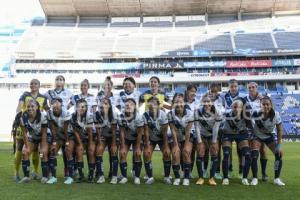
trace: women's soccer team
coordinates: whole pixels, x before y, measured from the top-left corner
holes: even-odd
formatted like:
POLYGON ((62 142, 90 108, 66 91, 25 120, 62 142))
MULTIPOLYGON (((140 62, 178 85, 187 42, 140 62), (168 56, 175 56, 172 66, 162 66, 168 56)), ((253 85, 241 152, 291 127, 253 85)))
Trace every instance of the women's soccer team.
POLYGON ((218 84, 211 84, 207 93, 198 98, 196 97, 197 89, 196 85, 188 85, 184 93, 175 93, 170 101, 160 86, 160 79, 154 75, 149 81, 149 89, 141 94, 136 88, 136 83, 133 77, 126 77, 123 81, 123 90, 117 94, 113 92, 113 82, 110 77, 106 77, 102 90, 95 96, 89 93, 90 84, 87 78, 80 83, 81 94, 74 94, 65 87, 65 78, 60 75, 55 78, 55 88, 49 90, 44 94, 39 93, 40 81, 33 78, 30 83, 30 91, 23 93, 19 100, 13 125, 13 133, 16 141, 15 150, 15 180, 19 183, 28 183, 32 179, 38 179, 44 184, 54 184, 58 182, 57 169, 63 169, 57 166, 57 155, 61 150, 63 160, 64 184, 71 184, 75 182, 105 183, 107 178, 111 184, 125 184, 129 181, 127 173, 128 167, 128 152, 132 149, 132 166, 131 173, 134 184, 141 184, 141 171, 144 165, 146 175, 143 179, 147 185, 156 182, 152 172, 158 168, 152 164, 153 151, 158 148, 162 152, 163 178, 163 183, 168 184, 189 186, 192 178, 192 171, 195 163, 198 176, 197 185, 209 184, 213 186, 217 185, 216 179, 222 180, 222 185, 229 185, 232 174, 233 141, 235 142, 239 166, 239 174, 243 185, 258 185, 258 158, 260 158, 262 181, 269 181, 266 171, 267 161, 266 151, 268 146, 275 158, 274 169, 274 184, 281 186, 286 185, 279 179, 282 166, 282 138, 283 130, 280 115, 275 111, 270 97, 259 94, 256 82, 248 83, 249 95, 239 93, 238 82, 233 79, 229 81, 229 92, 219 93, 218 84), (107 148, 109 167, 108 172, 104 172, 104 153, 107 148), (85 178, 84 162, 85 154, 88 172, 85 178), (38 176, 39 162, 41 166, 42 176, 38 176), (21 180, 19 172, 22 165, 23 177, 21 180), (252 173, 252 180, 248 180, 250 169, 252 173), (32 162, 33 172, 29 171, 32 162), (172 179, 171 168, 174 174, 172 179))

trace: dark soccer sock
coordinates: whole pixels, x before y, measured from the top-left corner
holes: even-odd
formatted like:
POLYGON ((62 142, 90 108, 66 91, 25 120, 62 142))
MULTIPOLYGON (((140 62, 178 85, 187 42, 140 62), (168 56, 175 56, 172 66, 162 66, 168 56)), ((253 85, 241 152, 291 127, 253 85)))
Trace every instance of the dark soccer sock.
POLYGON ((197 156, 196 163, 198 174, 199 178, 203 178, 204 163, 204 157, 197 156))
POLYGON ((215 174, 217 168, 218 162, 219 164, 218 157, 216 156, 211 156, 211 161, 210 174, 210 178, 212 178, 216 175, 215 174))
POLYGON ((260 158, 261 170, 263 176, 266 176, 266 171, 267 163, 268 159, 264 158, 260 158))
POLYGON ((218 153, 217 162, 216 173, 220 173, 221 169, 221 156, 220 149, 218 153))
POLYGON ((127 162, 121 162, 120 165, 121 175, 126 178, 127 178, 127 162))
POLYGON ((251 163, 251 167, 253 175, 253 178, 257 178, 258 168, 257 159, 258 161, 259 151, 257 150, 252 150, 251 152, 251 156, 252 160, 251 163))
POLYGON ((180 178, 180 172, 179 174, 180 169, 180 165, 178 164, 176 165, 172 165, 173 170, 175 178, 178 179, 180 178))
POLYGON ((280 177, 281 170, 282 166, 282 158, 280 154, 276 152, 275 155, 274 172, 275 170, 275 179, 280 177))
MULTIPOLYGON (((113 162, 112 164, 113 160, 112 155, 111 156, 111 151, 108 151, 109 155, 109 178, 111 178, 113 171, 113 162)), ((109 147, 108 147, 109 149, 111 148, 109 147)))
POLYGON ((29 177, 30 169, 30 161, 28 160, 22 160, 22 167, 24 175, 24 177, 29 177))
POLYGON ((56 157, 52 157, 52 155, 49 159, 49 166, 51 173, 52 176, 55 177, 56 177, 56 171, 57 165, 57 161, 56 157))
POLYGON ((242 154, 245 160, 245 162, 243 168, 243 178, 247 178, 249 173, 249 171, 251 164, 251 152, 250 147, 243 147, 242 150, 242 154))
POLYGON ((68 162, 65 150, 65 145, 63 145, 62 148, 62 152, 63 158, 64 168, 67 169, 68 167, 68 162))
POLYGON ((88 178, 90 180, 88 181, 92 181, 94 176, 95 167, 95 163, 90 163, 88 164, 89 170, 88 178))
POLYGON ((146 173, 149 178, 153 177, 153 171, 152 162, 150 161, 146 162, 145 163, 145 167, 146 173))
POLYGON ((191 163, 183 163, 184 169, 184 177, 185 179, 189 179, 190 177, 191 163))
POLYGON ((41 161, 42 176, 47 178, 48 176, 48 161, 41 161))
POLYGON ((227 146, 223 147, 223 154, 222 169, 224 178, 228 178, 229 165, 230 157, 231 148, 227 146))
POLYGON ((165 177, 169 177, 170 176, 171 166, 171 161, 164 161, 163 166, 164 164, 164 175, 165 177))
POLYGON ((207 171, 209 160, 209 152, 207 149, 204 156, 204 170, 207 171))
POLYGON ((84 177, 83 171, 84 165, 85 164, 81 161, 77 161, 77 167, 80 179, 83 179, 84 177))
POLYGON ((134 169, 135 171, 135 177, 140 177, 141 170, 142 166, 142 162, 140 161, 135 161, 134 165, 135 165, 134 169))
POLYGON ((112 176, 117 176, 118 174, 118 157, 116 156, 112 156, 112 165, 111 163, 112 167, 112 176))
POLYGON ((96 161, 97 175, 99 176, 103 176, 104 175, 103 168, 103 160, 102 156, 96 156, 96 161))
POLYGON ((68 160, 67 163, 68 169, 68 173, 69 177, 73 178, 74 170, 74 159, 70 160, 68 160))
POLYGON ((243 163, 242 165, 243 161, 242 163, 243 155, 242 150, 239 148, 237 148, 238 159, 239 163, 239 174, 242 174, 243 170, 243 163))

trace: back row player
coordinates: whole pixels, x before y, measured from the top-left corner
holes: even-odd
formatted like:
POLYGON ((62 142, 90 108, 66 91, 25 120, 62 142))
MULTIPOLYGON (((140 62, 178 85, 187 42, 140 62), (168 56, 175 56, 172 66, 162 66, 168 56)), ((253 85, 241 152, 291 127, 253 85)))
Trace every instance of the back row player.
MULTIPOLYGON (((137 98, 141 102, 145 101, 145 99, 149 99, 153 96, 158 96, 159 104, 160 102, 160 107, 171 108, 166 102, 167 98, 158 89, 159 83, 159 79, 156 77, 152 77, 150 80, 150 84, 151 90, 147 91, 139 98, 139 94, 134 90, 135 86, 135 82, 133 78, 129 77, 124 79, 124 90, 120 94, 120 98, 115 101, 116 107, 118 107, 122 110, 124 109, 126 101, 129 98, 133 99, 135 103, 137 98)), ((61 76, 56 77, 56 88, 53 90, 49 90, 46 94, 49 100, 53 100, 58 97, 62 100, 62 108, 66 110, 67 100, 71 93, 67 90, 64 89, 64 85, 65 79, 61 76)), ((93 99, 92 96, 87 93, 87 89, 89 88, 89 84, 87 80, 84 80, 81 84, 81 88, 82 94, 73 96, 72 101, 68 106, 73 105, 81 99, 86 99, 89 112, 94 113, 97 105, 93 99)), ((230 81, 230 91, 223 96, 223 102, 228 111, 231 109, 230 104, 235 101, 235 98, 239 95, 235 90, 237 87, 237 81, 230 81)), ((112 83, 110 79, 107 79, 106 82, 110 83, 110 88, 108 87, 107 91, 102 93, 102 99, 104 95, 110 95, 109 99, 113 96, 111 90, 112 83)), ((187 181, 185 179, 185 185, 187 185, 187 181)), ((98 95, 98 98, 101 98, 101 95, 98 95)), ((148 107, 146 104, 146 109, 148 107)), ((190 170, 189 168, 184 168, 190 170)), ((187 176, 184 177, 187 179, 187 176)), ((66 170, 66 163, 65 168, 66 170)))

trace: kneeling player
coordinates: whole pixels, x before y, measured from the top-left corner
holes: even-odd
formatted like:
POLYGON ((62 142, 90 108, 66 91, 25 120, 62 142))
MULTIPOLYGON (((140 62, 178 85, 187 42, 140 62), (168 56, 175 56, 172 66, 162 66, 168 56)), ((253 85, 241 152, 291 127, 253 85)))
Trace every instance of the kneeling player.
POLYGON ((163 156, 164 174, 164 182, 167 184, 171 184, 171 181, 169 177, 170 173, 171 163, 171 157, 170 146, 167 133, 168 129, 168 120, 167 115, 164 111, 160 109, 159 105, 160 105, 159 99, 153 96, 148 99, 147 103, 149 107, 149 111, 145 112, 143 116, 145 125, 144 128, 144 161, 146 172, 148 179, 146 180, 146 184, 151 184, 154 182, 152 166, 151 157, 152 159, 152 154, 157 144, 162 152, 163 156))
POLYGON ((204 185, 204 177, 203 179, 204 171, 204 159, 205 153, 208 149, 210 151, 211 159, 211 165, 210 174, 209 185, 216 185, 214 178, 215 174, 218 164, 218 152, 219 148, 218 135, 220 125, 222 121, 222 117, 220 113, 216 109, 212 101, 208 95, 207 95, 202 98, 202 105, 199 109, 195 110, 195 120, 196 134, 197 132, 199 142, 197 146, 197 154, 198 154, 196 162, 199 178, 196 184, 200 185, 204 185))
POLYGON ((267 95, 261 99, 261 110, 254 111, 252 115, 254 127, 253 131, 254 135, 253 136, 251 145, 252 149, 252 163, 251 168, 252 166, 253 177, 251 185, 258 185, 257 173, 258 169, 257 164, 257 160, 261 146, 262 144, 266 144, 275 156, 275 167, 274 165, 275 175, 274 184, 281 186, 286 185, 279 179, 282 166, 282 154, 281 145, 283 130, 281 120, 279 113, 274 110, 271 99, 267 95), (277 139, 275 142, 274 134, 275 127, 277 134, 277 139))

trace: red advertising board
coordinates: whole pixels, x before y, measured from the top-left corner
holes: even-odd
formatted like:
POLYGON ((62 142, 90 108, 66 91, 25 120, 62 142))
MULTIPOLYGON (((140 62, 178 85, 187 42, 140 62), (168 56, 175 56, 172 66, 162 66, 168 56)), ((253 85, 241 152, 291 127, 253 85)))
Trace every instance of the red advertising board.
POLYGON ((226 61, 226 68, 251 68, 262 67, 260 68, 268 67, 272 67, 272 60, 248 60, 246 61, 226 61))

